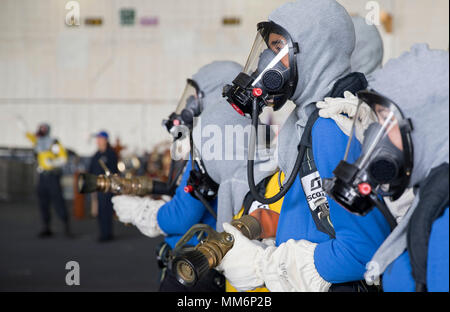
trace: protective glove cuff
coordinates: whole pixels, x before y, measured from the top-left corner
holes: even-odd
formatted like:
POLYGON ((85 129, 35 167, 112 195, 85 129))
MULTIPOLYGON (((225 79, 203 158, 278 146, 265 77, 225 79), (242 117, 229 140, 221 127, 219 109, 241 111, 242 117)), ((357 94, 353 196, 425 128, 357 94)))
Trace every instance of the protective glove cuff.
POLYGON ((144 198, 142 209, 141 208, 134 218, 133 223, 144 235, 151 237, 155 237, 161 235, 166 235, 159 226, 157 219, 158 212, 161 207, 166 203, 161 200, 153 200, 149 198, 144 198))
POLYGON ((289 292, 293 291, 300 292, 321 292, 328 291, 331 284, 323 279, 318 272, 314 263, 314 254, 317 244, 304 240, 296 241, 291 240, 282 244, 275 250, 268 250, 264 260, 264 280, 267 288, 271 291, 278 291, 289 292))
POLYGON ((273 267, 270 267, 267 260, 270 259, 272 254, 276 251, 277 247, 273 246, 269 246, 263 250, 259 252, 255 258, 255 264, 257 276, 260 279, 264 282, 274 275, 278 275, 278 274, 277 270, 273 270, 273 267))

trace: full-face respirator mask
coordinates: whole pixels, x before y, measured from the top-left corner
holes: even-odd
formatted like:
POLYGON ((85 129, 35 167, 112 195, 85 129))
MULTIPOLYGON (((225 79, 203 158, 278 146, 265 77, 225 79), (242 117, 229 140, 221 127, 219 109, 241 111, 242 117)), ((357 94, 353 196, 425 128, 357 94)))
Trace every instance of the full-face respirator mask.
POLYGON ((294 42, 288 32, 281 26, 271 21, 259 23, 257 27, 257 35, 244 70, 234 80, 231 85, 224 86, 223 95, 234 109, 241 115, 252 118, 252 129, 250 137, 247 172, 250 191, 256 200, 264 204, 271 204, 281 199, 287 192, 293 184, 301 164, 302 153, 299 153, 298 160, 292 173, 281 188, 281 191, 270 198, 266 198, 258 193, 254 179, 254 157, 255 153, 258 123, 258 118, 264 107, 271 107, 275 111, 280 109, 294 93, 298 83, 297 62, 297 55, 300 51, 298 43, 294 42))
POLYGON ((367 215, 376 205, 383 212, 386 208, 381 197, 390 197, 394 200, 398 199, 408 187, 413 165, 413 147, 411 138, 412 124, 410 119, 405 118, 399 107, 391 100, 373 91, 365 90, 357 93, 359 102, 345 156, 334 171, 334 177, 330 179, 324 179, 324 189, 332 198, 349 211, 358 215, 367 215), (353 144, 361 144, 361 155, 353 162, 348 158, 349 152, 353 144))
POLYGON ((186 130, 192 130, 194 121, 194 118, 199 116, 203 109, 203 101, 204 95, 195 81, 191 79, 187 79, 187 83, 185 89, 176 109, 169 117, 169 118, 163 121, 163 125, 174 138, 176 140, 184 137, 186 130))
POLYGON ((295 90, 297 82, 297 69, 295 56, 299 53, 299 49, 298 44, 292 41, 290 35, 285 29, 273 22, 262 22, 257 25, 257 35, 245 67, 243 72, 240 73, 230 85, 224 86, 223 95, 239 114, 253 116, 253 105, 256 101, 257 114, 259 115, 265 106, 272 107, 275 111, 280 109, 293 94, 295 90))

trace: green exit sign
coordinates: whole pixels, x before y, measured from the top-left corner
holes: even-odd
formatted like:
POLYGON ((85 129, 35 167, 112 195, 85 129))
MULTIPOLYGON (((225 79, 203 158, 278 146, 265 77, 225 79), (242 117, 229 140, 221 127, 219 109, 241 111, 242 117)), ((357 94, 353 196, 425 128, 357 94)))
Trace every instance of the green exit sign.
POLYGON ((120 21, 121 25, 134 25, 135 23, 135 9, 125 8, 120 10, 120 21))

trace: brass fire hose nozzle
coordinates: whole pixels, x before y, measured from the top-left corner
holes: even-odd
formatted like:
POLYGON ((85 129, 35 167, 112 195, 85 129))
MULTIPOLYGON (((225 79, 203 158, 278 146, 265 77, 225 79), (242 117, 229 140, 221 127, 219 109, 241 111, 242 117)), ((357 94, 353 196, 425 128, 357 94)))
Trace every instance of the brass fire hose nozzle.
POLYGON ((107 193, 132 195, 141 196, 153 194, 154 188, 154 184, 153 180, 147 177, 143 176, 128 178, 124 178, 117 175, 109 175, 111 176, 101 175, 98 176, 86 173, 83 173, 79 175, 77 183, 79 192, 84 193, 100 192, 107 193))
MULTIPOLYGON (((202 278, 207 271, 219 265, 226 253, 233 247, 234 241, 234 236, 226 232, 219 233, 206 224, 199 224, 193 226, 181 239, 177 244, 174 251, 174 258, 171 263, 171 268, 175 274, 179 282, 186 286, 194 286, 200 278, 202 278), (207 236, 197 246, 193 247, 182 248, 196 233, 200 233, 202 237, 206 232, 207 236)), ((257 239, 261 236, 262 229, 257 219, 249 215, 245 215, 239 219, 231 221, 231 224, 237 228, 243 235, 252 240, 257 239)))

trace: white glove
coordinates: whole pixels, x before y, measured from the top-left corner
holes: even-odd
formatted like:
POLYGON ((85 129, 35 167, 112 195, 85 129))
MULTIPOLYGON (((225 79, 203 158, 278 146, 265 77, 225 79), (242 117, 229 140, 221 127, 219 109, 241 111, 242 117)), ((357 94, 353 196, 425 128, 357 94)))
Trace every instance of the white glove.
POLYGON ((305 240, 296 241, 290 240, 278 247, 265 245, 257 241, 251 241, 244 236, 235 228, 226 222, 223 226, 225 231, 233 235, 235 240, 233 248, 227 253, 220 264, 216 269, 221 270, 230 283, 239 291, 251 290, 260 287, 264 284, 271 292, 327 292, 331 284, 323 279, 316 270, 314 263, 314 252, 317 244, 312 243, 305 240))
POLYGON ((119 220, 124 223, 132 223, 137 213, 138 209, 142 209, 141 205, 142 201, 140 197, 125 195, 119 195, 112 198, 113 207, 119 220))
POLYGON ((217 268, 219 271, 223 271, 223 273, 229 282, 239 291, 251 290, 262 286, 264 282, 258 268, 258 260, 262 258, 264 251, 265 245, 257 241, 251 241, 246 237, 237 229, 228 223, 224 223, 223 227, 225 231, 233 235, 234 239, 234 244, 232 248, 225 256, 220 264, 217 268))
POLYGON ((316 106, 320 109, 319 112, 319 116, 325 118, 329 118, 333 119, 342 131, 348 136, 350 136, 352 128, 353 122, 353 117, 355 116, 358 104, 358 98, 348 91, 344 91, 344 98, 325 98, 324 101, 317 102, 316 106), (347 116, 342 115, 347 113, 347 116))
MULTIPOLYGON (((357 110, 359 101, 357 97, 348 91, 344 91, 344 98, 325 98, 324 101, 317 102, 316 107, 319 108, 319 116, 325 118, 330 118, 334 120, 338 126, 347 136, 351 135, 352 128, 357 110)), ((371 123, 377 122, 377 118, 374 112, 368 106, 363 104, 360 108, 360 111, 358 115, 359 119, 359 125, 355 130, 355 135, 359 142, 363 143, 363 138, 364 132, 371 123)))
POLYGON ((291 239, 277 247, 270 247, 265 250, 260 265, 261 270, 266 287, 273 292, 327 292, 331 284, 323 279, 318 273, 314 263, 314 252, 317 244, 304 240, 295 241, 291 239))
POLYGON ((157 214, 161 206, 165 204, 165 202, 161 200, 154 200, 150 198, 125 195, 119 195, 112 198, 113 207, 120 221, 124 223, 130 223, 134 225, 145 235, 150 237, 154 237, 165 234, 160 228, 157 222, 157 214))
POLYGON ((275 238, 264 238, 266 239, 262 239, 261 243, 262 243, 268 247, 274 247, 276 246, 276 242, 275 238))

